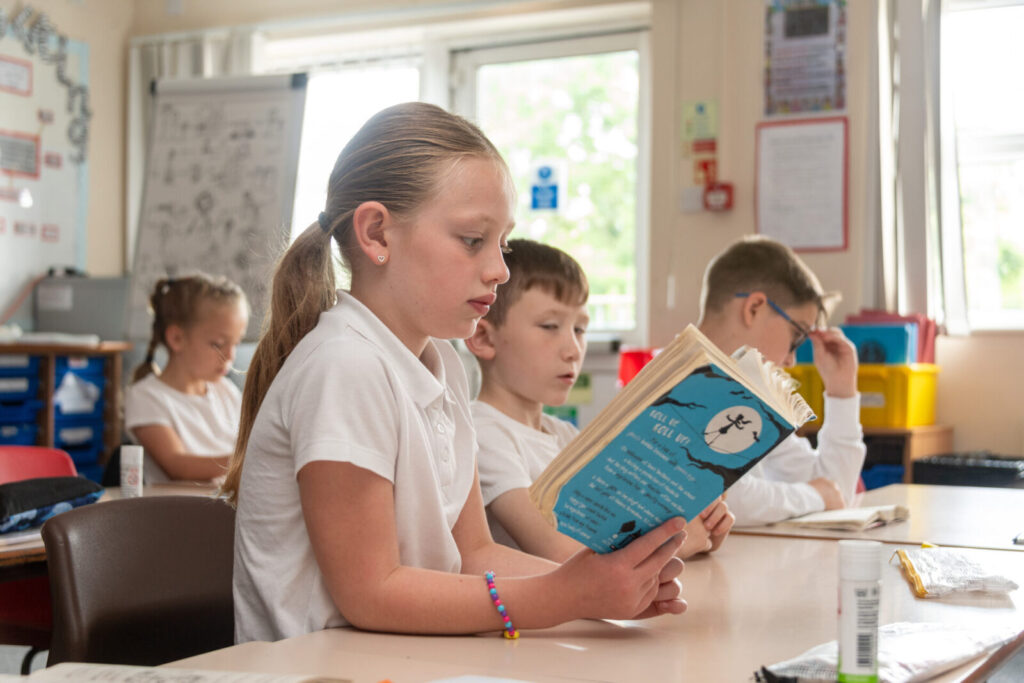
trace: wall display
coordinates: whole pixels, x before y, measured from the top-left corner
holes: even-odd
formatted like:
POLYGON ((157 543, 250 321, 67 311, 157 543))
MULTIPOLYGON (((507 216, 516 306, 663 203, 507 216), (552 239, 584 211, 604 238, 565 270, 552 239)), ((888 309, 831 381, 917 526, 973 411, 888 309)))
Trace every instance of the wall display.
POLYGON ((844 250, 848 247, 848 143, 847 120, 844 116, 815 119, 798 119, 758 124, 756 140, 756 195, 757 231, 770 236, 798 250, 811 251, 844 250))
POLYGON ((0 311, 5 310, 28 283, 51 267, 84 267, 88 189, 87 147, 90 117, 88 82, 88 46, 60 34, 45 15, 25 5, 12 15, 0 7, 0 274, 0 311))
POLYGON ((267 288, 275 259, 286 247, 292 210, 306 88, 306 74, 159 81, 154 87, 154 114, 129 297, 128 339, 148 339, 150 332, 149 295, 157 279, 201 271, 230 278, 245 290, 252 308, 247 339, 257 338, 266 306, 267 288))
POLYGON ((846 0, 766 0, 765 41, 765 78, 764 91, 766 116, 811 112, 836 111, 844 110, 846 105, 846 0))

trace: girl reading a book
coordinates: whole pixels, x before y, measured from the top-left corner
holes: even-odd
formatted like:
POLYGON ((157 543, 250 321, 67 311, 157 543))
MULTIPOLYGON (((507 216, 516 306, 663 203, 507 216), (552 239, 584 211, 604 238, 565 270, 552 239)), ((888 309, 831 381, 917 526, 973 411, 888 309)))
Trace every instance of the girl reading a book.
POLYGON ((429 104, 410 103, 387 108, 370 119, 341 152, 330 178, 326 209, 280 259, 273 281, 269 318, 246 379, 239 439, 224 489, 237 506, 235 582, 236 640, 274 640, 343 624, 378 631, 449 634, 502 630, 506 637, 517 637, 519 628, 541 628, 578 618, 636 618, 684 611, 676 579, 683 566, 674 555, 682 541, 683 520, 675 517, 619 551, 600 556, 585 549, 560 565, 493 543, 489 534, 477 480, 467 381, 457 353, 445 339, 468 337, 495 299, 497 287, 509 277, 501 255, 513 223, 514 192, 507 167, 489 140, 473 124, 429 104), (350 290, 335 290, 331 240, 352 274, 350 290))

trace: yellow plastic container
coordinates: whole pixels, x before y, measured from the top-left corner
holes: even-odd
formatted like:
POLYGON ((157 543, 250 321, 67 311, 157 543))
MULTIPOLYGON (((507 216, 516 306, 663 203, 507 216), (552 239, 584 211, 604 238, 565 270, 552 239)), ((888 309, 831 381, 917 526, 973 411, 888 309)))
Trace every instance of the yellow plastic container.
POLYGON ((807 422, 805 426, 821 426, 824 415, 824 390, 822 381, 816 367, 812 364, 798 364, 786 369, 800 385, 798 391, 814 412, 816 416, 814 420, 807 422))
POLYGON ((867 427, 907 428, 917 426, 934 425, 935 414, 938 366, 933 364, 915 363, 900 365, 862 364, 858 368, 858 389, 861 394, 861 425, 867 427))
MULTIPOLYGON (((865 427, 906 428, 934 424, 938 368, 935 364, 916 363, 899 365, 891 364, 861 364, 858 369, 858 389, 861 394, 860 424, 865 427)), ((815 413, 816 419, 806 424, 821 427, 824 415, 824 386, 816 367, 812 364, 799 364, 786 369, 800 384, 798 390, 815 413)))

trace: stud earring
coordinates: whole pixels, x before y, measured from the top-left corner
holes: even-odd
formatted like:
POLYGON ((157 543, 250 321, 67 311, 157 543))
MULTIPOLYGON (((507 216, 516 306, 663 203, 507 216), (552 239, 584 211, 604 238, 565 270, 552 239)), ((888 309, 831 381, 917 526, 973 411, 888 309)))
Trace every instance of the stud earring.
POLYGON ((380 264, 384 263, 386 259, 386 255, 379 255, 378 254, 377 259, 380 264))

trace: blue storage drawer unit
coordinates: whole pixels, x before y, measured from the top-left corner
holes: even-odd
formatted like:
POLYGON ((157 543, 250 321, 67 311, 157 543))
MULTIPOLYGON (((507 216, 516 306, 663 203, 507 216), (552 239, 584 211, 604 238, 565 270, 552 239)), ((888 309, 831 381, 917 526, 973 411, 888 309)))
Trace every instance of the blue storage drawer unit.
POLYGON ((96 463, 75 465, 79 475, 97 483, 102 483, 104 469, 104 465, 96 463))
POLYGON ((34 376, 38 374, 41 357, 24 354, 6 354, 0 353, 0 377, 11 376, 34 376))
POLYGON ((69 448, 98 446, 102 449, 104 430, 104 423, 103 419, 70 420, 57 418, 55 422, 54 433, 54 443, 57 448, 65 449, 69 448))
POLYGON ((107 379, 103 374, 103 358, 79 358, 57 357, 55 365, 54 404, 54 417, 97 418, 102 417, 105 406, 103 398, 107 379))
POLYGON ((17 423, 35 423, 44 405, 43 401, 36 399, 29 399, 10 403, 0 403, 0 423, 6 424, 17 423))
POLYGON ((64 448, 76 466, 77 469, 81 472, 84 466, 97 464, 103 451, 102 444, 98 444, 93 446, 73 447, 64 448))
POLYGON ((36 444, 36 438, 38 431, 37 425, 29 423, 13 424, 0 423, 0 444, 7 445, 13 445, 32 446, 36 444))
POLYGON ((54 414, 56 419, 66 418, 69 419, 94 419, 103 417, 105 405, 104 401, 100 399, 93 404, 91 409, 80 412, 69 412, 64 409, 60 403, 54 403, 54 414))
POLYGON ((892 484, 903 483, 905 471, 903 465, 883 464, 875 464, 877 465, 868 466, 863 469, 861 475, 866 490, 870 490, 892 484))
POLYGON ((37 398, 38 394, 39 380, 38 376, 0 376, 0 402, 14 402, 37 398))
POLYGON ((102 375, 105 368, 105 358, 98 356, 57 356, 55 359, 55 371, 58 375, 70 370, 77 374, 102 375))

